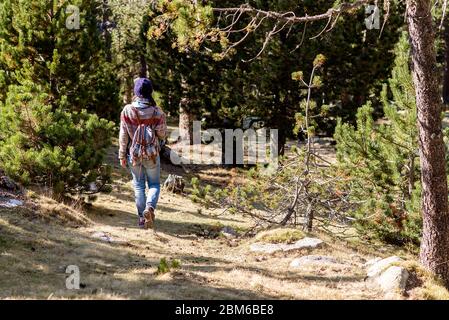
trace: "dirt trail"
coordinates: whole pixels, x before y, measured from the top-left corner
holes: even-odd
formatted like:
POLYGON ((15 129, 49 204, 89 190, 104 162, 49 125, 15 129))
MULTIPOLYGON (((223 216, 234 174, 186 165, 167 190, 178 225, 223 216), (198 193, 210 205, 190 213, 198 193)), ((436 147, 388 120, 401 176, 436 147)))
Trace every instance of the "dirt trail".
MULTIPOLYGON (((216 230, 223 226, 230 226, 239 230, 247 228, 250 223, 243 217, 235 215, 212 216, 218 212, 211 212, 192 203, 188 198, 163 192, 157 213, 156 232, 138 230, 132 189, 128 173, 115 166, 114 176, 115 182, 113 193, 99 197, 87 214, 91 223, 85 227, 71 228, 35 219, 24 218, 19 209, 0 209, 0 298, 48 298, 187 299, 374 299, 383 297, 378 293, 365 288, 363 263, 371 257, 352 249, 348 245, 320 236, 328 244, 322 248, 306 251, 268 255, 251 253, 248 246, 255 240, 247 239, 231 240, 204 236, 204 230, 216 230), (331 255, 346 263, 342 266, 326 266, 300 271, 293 270, 288 266, 293 259, 306 254, 331 255), (81 290, 67 290, 65 286, 65 270, 68 265, 77 265, 81 273, 81 290), (157 274, 157 267, 163 257, 180 261, 180 267, 164 274, 157 274)), ((164 170, 163 177, 168 175, 164 170)))

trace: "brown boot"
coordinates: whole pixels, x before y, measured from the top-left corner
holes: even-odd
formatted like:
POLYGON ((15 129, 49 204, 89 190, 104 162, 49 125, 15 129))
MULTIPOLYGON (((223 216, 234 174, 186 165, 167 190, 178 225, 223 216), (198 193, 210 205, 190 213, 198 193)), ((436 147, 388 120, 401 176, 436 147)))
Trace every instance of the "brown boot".
POLYGON ((150 207, 148 207, 144 212, 144 216, 145 220, 144 229, 153 229, 154 225, 155 217, 154 208, 150 207))

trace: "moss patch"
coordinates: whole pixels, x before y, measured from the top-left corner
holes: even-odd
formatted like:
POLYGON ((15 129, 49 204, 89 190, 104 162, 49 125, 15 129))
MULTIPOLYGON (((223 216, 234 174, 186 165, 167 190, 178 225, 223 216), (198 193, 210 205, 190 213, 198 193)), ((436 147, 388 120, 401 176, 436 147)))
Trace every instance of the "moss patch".
POLYGON ((410 274, 409 284, 407 290, 412 298, 416 299, 435 300, 449 300, 449 292, 444 286, 442 281, 430 273, 426 270, 416 261, 405 261, 398 264, 408 270, 410 274))
POLYGON ((286 243, 288 244, 293 243, 304 238, 305 234, 301 230, 289 228, 283 228, 281 229, 275 229, 259 233, 256 237, 256 241, 257 240, 261 242, 276 243, 286 243))

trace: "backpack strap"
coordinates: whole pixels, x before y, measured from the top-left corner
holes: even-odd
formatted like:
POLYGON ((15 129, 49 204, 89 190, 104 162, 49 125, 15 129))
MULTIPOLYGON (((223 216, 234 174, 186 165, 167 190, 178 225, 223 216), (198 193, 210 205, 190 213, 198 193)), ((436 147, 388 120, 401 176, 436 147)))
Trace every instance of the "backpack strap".
MULTIPOLYGON (((137 108, 135 108, 135 107, 131 105, 131 107, 138 122, 139 127, 142 123, 142 122, 139 115, 137 108)), ((154 108, 153 113, 150 118, 155 116, 153 115, 155 115, 157 111, 156 108, 154 108)), ((151 125, 150 127, 152 127, 151 125)))
POLYGON ((133 106, 131 106, 132 110, 133 110, 134 114, 135 115, 138 122, 139 127, 141 124, 141 120, 137 109, 133 106))

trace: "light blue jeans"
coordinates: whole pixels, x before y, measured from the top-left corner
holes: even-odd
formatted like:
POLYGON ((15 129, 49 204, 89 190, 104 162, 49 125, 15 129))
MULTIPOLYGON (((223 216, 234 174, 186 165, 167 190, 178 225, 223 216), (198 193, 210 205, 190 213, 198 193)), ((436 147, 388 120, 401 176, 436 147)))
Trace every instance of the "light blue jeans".
POLYGON ((133 166, 130 160, 129 164, 133 178, 133 183, 135 194, 135 200, 137 208, 138 214, 141 217, 143 217, 144 212, 147 207, 151 207, 154 209, 156 209, 160 194, 160 158, 158 157, 155 163, 151 161, 144 161, 141 165, 133 166), (149 191, 147 197, 146 192, 146 184, 148 184, 149 191))

